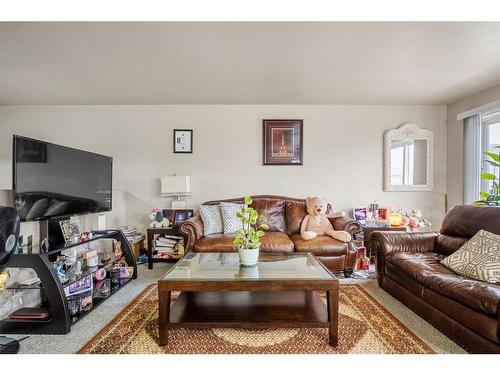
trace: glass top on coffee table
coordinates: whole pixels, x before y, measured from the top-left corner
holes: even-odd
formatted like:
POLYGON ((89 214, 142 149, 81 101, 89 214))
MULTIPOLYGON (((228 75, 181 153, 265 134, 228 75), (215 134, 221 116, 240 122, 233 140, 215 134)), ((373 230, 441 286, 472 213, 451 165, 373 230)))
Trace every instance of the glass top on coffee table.
POLYGON ((226 281, 251 280, 255 281, 264 280, 332 280, 336 278, 310 253, 298 254, 260 254, 258 264, 250 267, 244 266, 240 266, 238 253, 188 253, 184 258, 174 265, 170 271, 163 278, 163 280, 209 280, 213 281, 217 280, 226 281))

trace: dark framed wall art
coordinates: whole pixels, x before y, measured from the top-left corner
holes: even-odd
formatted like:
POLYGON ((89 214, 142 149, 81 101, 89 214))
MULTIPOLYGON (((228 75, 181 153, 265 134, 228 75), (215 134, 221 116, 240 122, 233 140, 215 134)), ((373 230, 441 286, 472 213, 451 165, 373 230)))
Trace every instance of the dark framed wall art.
POLYGON ((174 129, 173 131, 174 153, 193 153, 193 129, 174 129))
POLYGON ((303 120, 273 120, 265 119, 263 122, 263 165, 303 165, 303 120))

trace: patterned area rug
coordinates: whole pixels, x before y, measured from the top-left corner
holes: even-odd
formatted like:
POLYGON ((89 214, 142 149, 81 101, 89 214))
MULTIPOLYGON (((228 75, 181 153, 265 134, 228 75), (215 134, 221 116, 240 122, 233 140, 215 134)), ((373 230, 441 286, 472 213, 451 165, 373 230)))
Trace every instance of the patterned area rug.
POLYGON ((169 344, 163 348, 158 345, 158 309, 157 286, 152 285, 147 288, 123 311, 77 352, 83 354, 261 354, 333 354, 366 353, 421 354, 435 353, 432 349, 407 328, 372 297, 360 285, 341 285, 339 307, 339 344, 335 349, 327 344, 327 328, 277 329, 170 329, 169 334, 169 344))

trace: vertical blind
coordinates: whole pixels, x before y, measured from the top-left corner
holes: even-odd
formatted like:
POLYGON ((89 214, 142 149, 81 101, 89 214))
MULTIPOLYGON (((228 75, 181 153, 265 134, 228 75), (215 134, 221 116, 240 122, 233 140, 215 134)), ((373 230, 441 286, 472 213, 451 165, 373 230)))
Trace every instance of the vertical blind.
POLYGON ((463 164, 464 168, 463 185, 463 204, 469 204, 479 199, 479 195, 481 188, 481 181, 480 177, 481 171, 481 147, 482 143, 481 130, 481 115, 477 114, 464 119, 464 157, 463 164))

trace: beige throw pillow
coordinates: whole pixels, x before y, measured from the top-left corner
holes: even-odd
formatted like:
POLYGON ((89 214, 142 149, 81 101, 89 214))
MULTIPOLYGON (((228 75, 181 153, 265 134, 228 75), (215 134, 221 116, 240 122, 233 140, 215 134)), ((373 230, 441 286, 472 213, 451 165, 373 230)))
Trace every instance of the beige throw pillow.
POLYGON ((243 228, 243 224, 236 216, 236 212, 241 210, 243 205, 241 204, 231 203, 225 202, 221 202, 221 209, 223 224, 224 233, 230 233, 228 234, 234 233, 239 229, 243 228))
POLYGON ((223 233, 223 225, 222 216, 221 212, 220 205, 201 205, 199 209, 201 219, 203 223, 204 235, 223 233))
POLYGON ((500 235, 493 234, 484 230, 480 230, 467 242, 458 250, 440 262, 451 270, 460 275, 491 283, 496 283, 500 282, 500 235))

